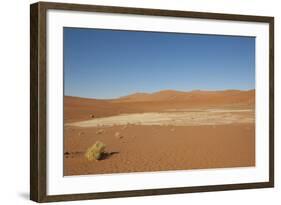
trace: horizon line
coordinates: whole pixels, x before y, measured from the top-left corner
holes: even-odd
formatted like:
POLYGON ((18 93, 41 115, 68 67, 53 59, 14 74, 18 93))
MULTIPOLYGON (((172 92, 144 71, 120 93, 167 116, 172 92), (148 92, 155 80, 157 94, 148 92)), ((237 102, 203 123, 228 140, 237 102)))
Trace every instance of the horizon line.
POLYGON ((145 94, 150 95, 155 94, 166 91, 175 92, 189 93, 194 92, 218 92, 235 91, 239 91, 244 92, 253 91, 256 89, 254 88, 252 89, 221 89, 217 90, 211 89, 210 90, 206 89, 196 89, 187 91, 179 90, 169 89, 165 89, 157 91, 151 92, 144 92, 138 91, 131 93, 130 93, 126 95, 122 95, 117 97, 111 98, 101 98, 81 96, 67 95, 64 94, 64 97, 73 97, 87 99, 107 100, 111 100, 123 98, 133 95, 138 94, 145 94))

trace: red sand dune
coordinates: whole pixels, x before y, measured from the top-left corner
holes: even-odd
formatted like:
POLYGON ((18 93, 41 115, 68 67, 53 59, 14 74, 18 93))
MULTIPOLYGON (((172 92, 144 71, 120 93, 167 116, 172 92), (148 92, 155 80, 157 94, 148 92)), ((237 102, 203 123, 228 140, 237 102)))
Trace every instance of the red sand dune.
POLYGON ((146 93, 137 93, 120 98, 107 100, 93 99, 65 96, 64 99, 64 118, 65 122, 70 122, 90 119, 90 115, 92 114, 96 117, 102 117, 116 115, 123 113, 129 113, 150 112, 161 111, 169 109, 177 109, 201 107, 224 106, 239 106, 252 107, 255 102, 255 90, 243 91, 236 90, 216 91, 198 91, 184 92, 169 90, 162 91, 150 94, 146 93))
POLYGON ((255 90, 244 91, 236 90, 214 91, 202 91, 198 90, 187 92, 178 91, 170 90, 165 90, 157 92, 151 94, 143 93, 137 93, 120 98, 114 101, 121 102, 136 102, 167 101, 171 102, 176 101, 184 101, 190 104, 195 103, 205 104, 209 105, 210 101, 211 103, 234 104, 250 104, 254 102, 255 90))

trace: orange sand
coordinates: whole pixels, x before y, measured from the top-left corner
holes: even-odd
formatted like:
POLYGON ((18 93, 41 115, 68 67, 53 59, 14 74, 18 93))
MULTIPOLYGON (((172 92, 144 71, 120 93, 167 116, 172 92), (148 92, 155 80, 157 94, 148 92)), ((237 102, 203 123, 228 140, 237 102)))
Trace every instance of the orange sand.
POLYGON ((221 91, 217 92, 195 91, 191 92, 163 91, 152 94, 144 94, 140 93, 129 96, 111 100, 102 100, 64 97, 64 118, 65 122, 64 135, 64 175, 75 175, 158 171, 216 168, 255 166, 255 132, 254 113, 255 91, 221 91), (84 156, 85 151, 98 140, 106 144, 107 155, 100 161, 88 161, 84 156), (138 123, 139 116, 146 116, 145 123, 138 123), (158 119, 166 122, 151 124, 151 117, 155 117, 152 122, 157 122, 158 116, 162 117, 158 119), (120 115, 126 117, 124 123, 118 124, 120 115), (205 110, 219 110, 213 114, 205 110), (116 131, 120 133, 121 139, 115 136, 116 131), (161 113, 153 116, 152 113, 161 113), (80 126, 86 123, 89 126, 80 126), (167 117, 162 115, 167 113, 167 117), (127 123, 131 121, 137 123, 127 123))

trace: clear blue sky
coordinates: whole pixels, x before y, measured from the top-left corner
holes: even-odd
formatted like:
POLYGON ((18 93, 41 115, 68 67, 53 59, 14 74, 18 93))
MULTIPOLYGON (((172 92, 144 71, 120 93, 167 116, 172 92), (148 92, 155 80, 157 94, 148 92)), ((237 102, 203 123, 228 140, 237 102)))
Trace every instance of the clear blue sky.
POLYGON ((234 89, 247 90, 255 88, 255 37, 248 37, 189 34, 183 34, 152 32, 124 31, 92 29, 64 28, 64 83, 65 95, 93 98, 113 98, 123 96, 137 92, 154 92, 167 89, 184 91, 199 90, 217 90, 234 89))

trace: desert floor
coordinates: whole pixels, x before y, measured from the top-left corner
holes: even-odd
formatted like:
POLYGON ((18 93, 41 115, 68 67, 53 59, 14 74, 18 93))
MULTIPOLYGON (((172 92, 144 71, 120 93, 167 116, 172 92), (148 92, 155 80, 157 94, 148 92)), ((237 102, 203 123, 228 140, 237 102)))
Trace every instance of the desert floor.
POLYGON ((65 97, 64 152, 64 175, 106 174, 115 173, 141 172, 198 169, 255 166, 255 129, 254 93, 247 94, 243 93, 223 93, 222 97, 227 94, 228 98, 220 98, 221 94, 209 95, 209 105, 200 103, 200 99, 205 102, 206 93, 194 94, 197 101, 190 102, 187 97, 186 102, 176 101, 165 102, 161 104, 160 100, 150 103, 145 100, 134 103, 134 98, 130 97, 116 101, 103 101, 65 97), (106 146, 106 155, 100 160, 88 161, 85 157, 86 149, 97 141, 102 141, 106 146), (98 107, 98 113, 93 111, 98 107), (90 115, 95 112, 95 117, 90 115), (231 100, 226 102, 222 99, 231 100))

